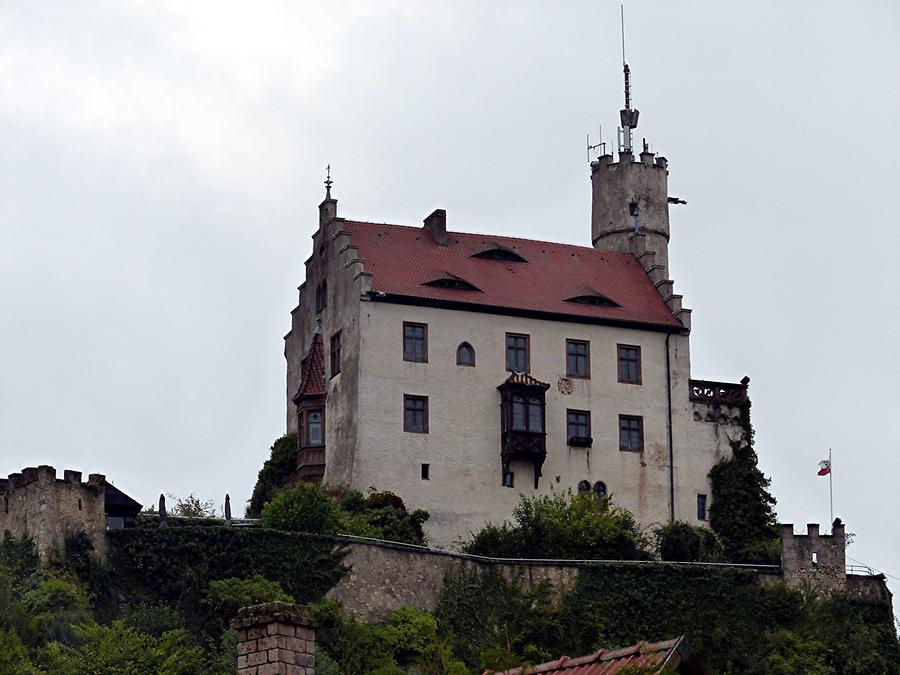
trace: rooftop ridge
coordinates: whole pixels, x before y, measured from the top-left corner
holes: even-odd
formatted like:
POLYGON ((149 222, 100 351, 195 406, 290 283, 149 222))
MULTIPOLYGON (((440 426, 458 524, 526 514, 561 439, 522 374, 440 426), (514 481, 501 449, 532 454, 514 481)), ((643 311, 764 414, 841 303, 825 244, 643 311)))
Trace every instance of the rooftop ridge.
MULTIPOLYGON (((515 240, 535 244, 546 244, 588 251, 614 255, 618 257, 635 257, 630 253, 625 253, 604 249, 596 248, 590 245, 583 245, 540 239, 532 239, 510 235, 475 232, 447 231, 448 237, 452 235, 474 237, 483 237, 488 240, 493 239, 515 240)), ((356 224, 389 227, 420 231, 421 227, 393 223, 346 219, 344 222, 351 225, 356 224)))

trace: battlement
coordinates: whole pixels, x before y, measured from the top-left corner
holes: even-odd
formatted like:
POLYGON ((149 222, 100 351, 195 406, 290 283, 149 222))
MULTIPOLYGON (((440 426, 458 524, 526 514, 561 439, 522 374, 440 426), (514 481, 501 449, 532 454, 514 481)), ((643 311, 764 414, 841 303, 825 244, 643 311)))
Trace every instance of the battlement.
POLYGON ((831 534, 820 534, 820 525, 816 523, 807 524, 807 534, 796 534, 792 523, 781 524, 781 552, 783 577, 789 586, 806 590, 813 590, 819 592, 844 592, 847 587, 846 558, 846 537, 844 525, 839 518, 834 521, 831 534))
POLYGON ((116 518, 124 524, 124 518, 112 513, 125 499, 133 504, 124 503, 130 513, 141 506, 107 483, 105 474, 91 473, 86 482, 82 482, 82 471, 64 470, 62 478, 58 478, 56 468, 47 465, 26 468, 0 480, 0 533, 8 531, 17 537, 27 533, 34 539, 42 560, 46 562, 53 552, 64 548, 66 539, 84 532, 91 540, 97 553, 102 557, 106 554, 106 530, 110 521, 116 518))

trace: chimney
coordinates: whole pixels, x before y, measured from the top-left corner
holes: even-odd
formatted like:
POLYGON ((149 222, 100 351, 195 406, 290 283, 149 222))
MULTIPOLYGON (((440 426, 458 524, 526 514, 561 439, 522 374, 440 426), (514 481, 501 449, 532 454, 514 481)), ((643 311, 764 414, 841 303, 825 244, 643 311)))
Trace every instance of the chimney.
POLYGON ((446 211, 443 209, 435 209, 430 215, 425 218, 424 223, 424 227, 430 234, 435 242, 439 245, 445 247, 447 246, 446 211))

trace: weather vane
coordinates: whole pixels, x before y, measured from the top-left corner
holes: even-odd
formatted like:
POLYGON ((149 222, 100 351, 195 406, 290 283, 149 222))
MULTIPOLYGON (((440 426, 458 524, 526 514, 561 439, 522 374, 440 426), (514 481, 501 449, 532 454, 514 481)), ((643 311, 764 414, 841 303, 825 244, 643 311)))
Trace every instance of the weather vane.
POLYGON ((326 199, 331 199, 330 189, 333 183, 330 177, 330 162, 326 167, 326 179, 324 183, 326 187, 326 199))

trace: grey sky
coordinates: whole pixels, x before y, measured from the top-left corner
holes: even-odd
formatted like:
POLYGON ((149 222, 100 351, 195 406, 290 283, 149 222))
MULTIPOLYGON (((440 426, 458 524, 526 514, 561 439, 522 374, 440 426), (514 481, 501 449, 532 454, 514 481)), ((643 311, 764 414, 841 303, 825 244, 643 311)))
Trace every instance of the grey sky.
MULTIPOLYGON (((324 165, 330 161, 341 215, 413 225, 438 206, 448 209, 449 228, 590 244, 590 191, 584 137, 601 123, 609 141, 622 103, 618 2, 408 2, 372 3, 0 2, 0 475, 40 463, 103 473, 145 505, 163 491, 245 502, 271 442, 284 430, 284 343, 321 197, 324 165)), ((900 170, 900 4, 872 2, 627 2, 628 54, 641 121, 637 134, 670 160, 670 193, 690 202, 672 209, 671 273, 693 314, 693 376, 734 381, 749 374, 760 463, 772 480, 782 521, 828 521, 827 480, 816 477, 816 463, 834 448, 835 510, 858 536, 848 555, 899 576, 900 329, 894 260, 900 247, 897 200, 900 170)))

